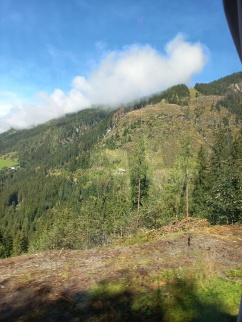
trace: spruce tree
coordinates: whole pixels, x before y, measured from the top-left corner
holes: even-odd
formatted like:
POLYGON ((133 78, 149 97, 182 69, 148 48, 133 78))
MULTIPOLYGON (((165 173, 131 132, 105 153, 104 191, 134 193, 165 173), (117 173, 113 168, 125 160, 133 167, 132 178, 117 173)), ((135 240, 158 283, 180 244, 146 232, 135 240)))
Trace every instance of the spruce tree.
POLYGON ((133 208, 137 208, 138 211, 143 204, 145 199, 148 195, 149 182, 148 180, 147 173, 148 167, 145 158, 145 150, 144 141, 140 140, 134 150, 134 151, 130 157, 130 175, 131 195, 131 199, 133 207, 133 208))
POLYGON ((182 195, 184 195, 185 205, 186 211, 185 209, 186 214, 186 218, 190 216, 190 199, 191 199, 190 195, 191 185, 194 173, 194 170, 196 165, 194 160, 193 151, 191 145, 191 138, 187 137, 182 144, 180 154, 177 160, 183 176, 183 191, 181 191, 182 195))
POLYGON ((242 206, 241 194, 242 190, 241 165, 242 148, 241 147, 241 136, 235 141, 230 133, 223 130, 221 130, 218 134, 214 147, 213 153, 211 157, 211 164, 209 172, 209 185, 207 202, 208 210, 207 218, 214 224, 232 224, 241 220, 242 206))
POLYGON ((206 155, 204 146, 201 146, 197 157, 198 170, 194 182, 194 188, 192 194, 192 211, 193 215, 199 217, 203 217, 206 215, 207 211, 206 204, 207 194, 209 186, 208 177, 208 168, 209 166, 208 161, 206 155))

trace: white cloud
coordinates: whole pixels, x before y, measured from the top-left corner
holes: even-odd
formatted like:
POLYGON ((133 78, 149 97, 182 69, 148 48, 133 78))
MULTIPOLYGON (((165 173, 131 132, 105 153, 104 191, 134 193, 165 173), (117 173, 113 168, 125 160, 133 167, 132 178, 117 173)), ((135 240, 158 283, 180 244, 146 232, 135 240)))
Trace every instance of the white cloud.
POLYGON ((17 128, 23 128, 42 123, 53 118, 61 116, 67 113, 78 111, 93 104, 100 104, 116 106, 122 103, 126 103, 136 98, 151 94, 176 84, 183 83, 189 84, 193 76, 202 70, 206 62, 207 58, 203 46, 199 43, 188 43, 182 34, 178 34, 173 40, 168 43, 163 54, 160 53, 149 45, 134 45, 128 46, 120 51, 115 51, 107 53, 96 69, 86 78, 79 76, 74 78, 71 90, 66 94, 60 89, 56 89, 53 93, 49 95, 43 92, 39 93, 39 104, 16 104, 16 98, 13 107, 0 102, 0 132, 12 127, 17 128))
POLYGON ((4 116, 10 111, 12 106, 8 104, 4 103, 5 104, 1 104, 0 107, 0 117, 3 116, 4 116))

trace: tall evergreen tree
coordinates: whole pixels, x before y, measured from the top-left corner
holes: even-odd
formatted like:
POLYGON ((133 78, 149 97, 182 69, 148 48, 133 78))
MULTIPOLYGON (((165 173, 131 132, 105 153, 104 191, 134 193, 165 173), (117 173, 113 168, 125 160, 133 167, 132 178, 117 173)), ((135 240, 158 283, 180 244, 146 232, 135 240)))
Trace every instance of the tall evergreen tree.
POLYGON ((194 173, 195 163, 192 149, 191 144, 191 138, 187 137, 182 144, 181 149, 180 156, 179 154, 178 160, 179 166, 182 172, 183 178, 183 189, 182 194, 184 195, 185 203, 185 207, 186 217, 189 217, 190 213, 190 199, 191 199, 190 195, 191 185, 194 173))
POLYGON ((147 171, 148 167, 145 158, 145 150, 144 141, 140 140, 136 146, 134 151, 130 157, 130 175, 131 195, 131 199, 133 207, 137 209, 139 212, 140 206, 142 206, 145 199, 148 195, 149 181, 148 182, 147 171))
POLYGON ((242 135, 239 135, 234 141, 232 145, 231 152, 231 176, 230 176, 232 192, 233 198, 231 204, 231 218, 232 222, 242 222, 242 135))
POLYGON ((194 188, 192 194, 192 212, 194 216, 203 217, 206 215, 207 211, 206 204, 207 192, 209 187, 208 178, 208 168, 209 166, 208 161, 206 155, 204 146, 201 146, 197 157, 198 170, 194 182, 194 188))
POLYGON ((209 172, 209 178, 210 178, 207 202, 208 210, 208 219, 214 224, 232 224, 241 220, 242 208, 241 191, 242 193, 241 166, 241 142, 240 144, 241 137, 234 141, 230 133, 221 130, 218 134, 213 153, 211 157, 211 164, 209 172))
POLYGON ((26 234, 25 229, 22 229, 18 231, 13 241, 13 254, 15 255, 19 255, 28 251, 28 240, 26 234))

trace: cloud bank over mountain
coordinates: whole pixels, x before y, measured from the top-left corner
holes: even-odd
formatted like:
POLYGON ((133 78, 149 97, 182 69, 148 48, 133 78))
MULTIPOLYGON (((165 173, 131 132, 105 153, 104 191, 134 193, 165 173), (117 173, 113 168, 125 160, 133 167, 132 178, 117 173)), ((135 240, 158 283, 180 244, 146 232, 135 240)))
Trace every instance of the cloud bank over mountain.
POLYGON ((94 104, 101 104, 115 107, 122 103, 126 103, 136 98, 145 96, 165 89, 173 85, 181 83, 190 84, 194 75, 202 71, 206 63, 207 59, 206 49, 199 43, 189 43, 182 34, 178 34, 175 38, 170 41, 166 46, 163 54, 149 45, 140 45, 136 44, 126 47, 119 51, 114 51, 108 52, 102 60, 92 72, 87 77, 77 76, 73 79, 71 91, 65 93, 60 89, 56 89, 50 94, 43 92, 37 93, 38 101, 34 103, 30 103, 18 102, 15 96, 11 102, 11 97, 4 101, 4 95, 0 96, 0 132, 6 131, 10 128, 27 128, 61 116, 67 113, 75 112, 88 107, 94 104))

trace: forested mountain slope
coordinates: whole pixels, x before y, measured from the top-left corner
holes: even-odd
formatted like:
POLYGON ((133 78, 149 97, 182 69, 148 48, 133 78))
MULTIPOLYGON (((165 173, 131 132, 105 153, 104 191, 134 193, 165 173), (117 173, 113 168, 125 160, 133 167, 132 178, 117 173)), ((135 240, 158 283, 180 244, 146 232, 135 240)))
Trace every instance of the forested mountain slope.
POLYGON ((242 81, 242 72, 238 72, 238 73, 233 74, 222 78, 218 80, 214 81, 210 83, 196 83, 195 85, 195 89, 204 95, 223 95, 230 90, 233 89, 238 91, 242 89, 240 85, 242 81))
POLYGON ((114 242, 118 238, 135 233, 142 228, 157 228, 169 222, 188 216, 206 218, 212 223, 229 224, 242 221, 242 203, 241 199, 242 175, 241 163, 242 151, 241 128, 240 82, 234 84, 234 76, 228 86, 230 94, 236 96, 236 100, 221 95, 203 95, 201 90, 189 89, 182 84, 114 110, 98 107, 84 110, 27 130, 17 131, 13 129, 0 135, 0 224, 0 257, 22 254, 27 251, 34 252, 41 250, 69 248, 74 249, 83 249, 114 242), (14 167, 10 168, 11 159, 14 167))
POLYGON ((21 168, 28 166, 31 168, 42 165, 48 168, 51 167, 60 167, 74 156, 79 156, 83 151, 87 151, 98 140, 98 136, 103 134, 108 126, 110 110, 103 108, 91 108, 74 114, 70 114, 61 118, 50 121, 48 123, 34 127, 28 130, 10 130, 0 135, 1 155, 7 154, 13 151, 17 153, 19 163, 21 168))

